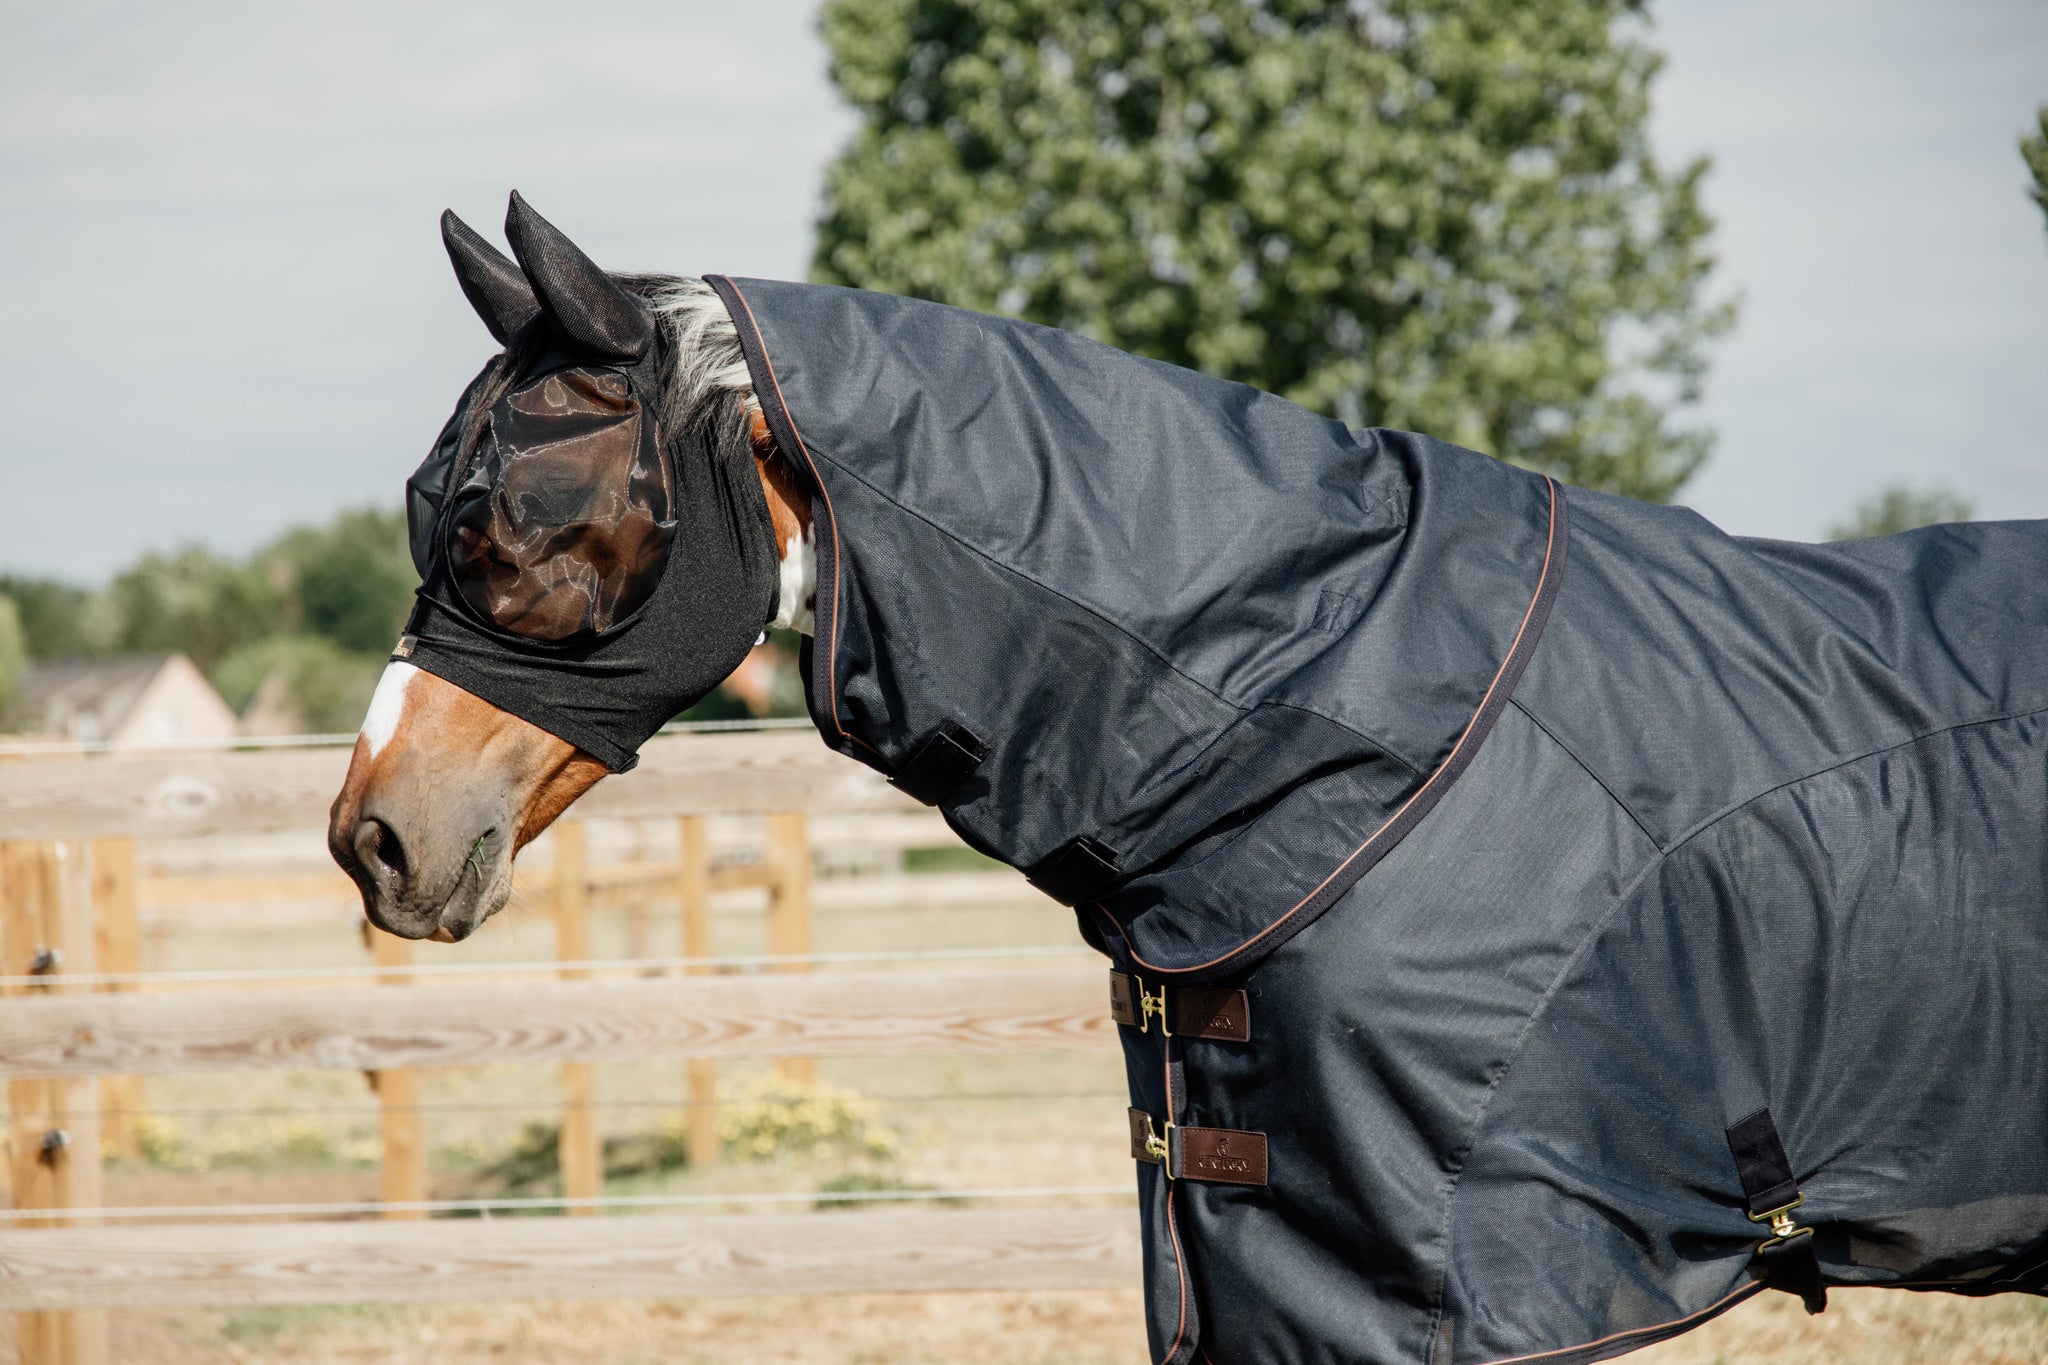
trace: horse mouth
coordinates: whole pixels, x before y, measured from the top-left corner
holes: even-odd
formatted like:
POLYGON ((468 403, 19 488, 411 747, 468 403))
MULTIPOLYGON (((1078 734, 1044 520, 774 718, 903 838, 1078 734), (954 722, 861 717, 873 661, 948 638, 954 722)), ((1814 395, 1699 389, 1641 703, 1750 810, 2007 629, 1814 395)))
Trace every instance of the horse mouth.
POLYGON ((495 824, 457 848, 433 856, 429 840, 427 857, 407 849, 388 822, 370 814, 361 819, 339 858, 361 892, 365 915, 375 927, 402 938, 454 944, 467 938, 509 899, 508 852, 495 824))

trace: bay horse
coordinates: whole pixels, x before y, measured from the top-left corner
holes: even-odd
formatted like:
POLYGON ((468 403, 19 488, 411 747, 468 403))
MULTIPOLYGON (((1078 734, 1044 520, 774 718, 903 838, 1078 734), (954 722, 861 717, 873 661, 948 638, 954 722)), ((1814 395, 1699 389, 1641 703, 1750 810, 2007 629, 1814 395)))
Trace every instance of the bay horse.
POLYGON ((770 624, 803 631, 807 706, 823 740, 942 812, 959 835, 1067 905, 1111 966, 1108 999, 1127 1061, 1152 1357, 1158 1362, 1587 1362, 1634 1350, 1773 1288, 1821 1310, 1829 1285, 1887 1285, 1975 1294, 2048 1291, 2048 537, 2041 523, 1967 524, 1827 547, 1735 539, 1688 511, 1603 496, 1408 432, 1352 431, 1276 397, 1121 353, 1069 333, 881 294, 780 282, 607 273, 514 194, 504 256, 449 214, 442 232, 460 284, 502 350, 473 381, 407 492, 420 595, 358 738, 328 837, 376 925, 402 936, 462 940, 506 902, 514 853, 731 670, 770 624))

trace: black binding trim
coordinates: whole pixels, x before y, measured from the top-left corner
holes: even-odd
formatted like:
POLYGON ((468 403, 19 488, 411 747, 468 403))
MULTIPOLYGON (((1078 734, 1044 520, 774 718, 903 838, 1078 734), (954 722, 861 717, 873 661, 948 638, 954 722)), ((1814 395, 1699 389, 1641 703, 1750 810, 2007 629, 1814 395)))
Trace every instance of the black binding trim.
POLYGON ((1545 475, 1549 496, 1549 534, 1539 579, 1513 643, 1466 728, 1445 759, 1395 813, 1377 828, 1311 893, 1256 934, 1209 961, 1176 968, 1152 962, 1139 955, 1122 926, 1099 904, 1086 908, 1100 922, 1090 941, 1099 937, 1115 947, 1110 956, 1130 970, 1171 981, 1205 981, 1219 978, 1264 957, 1320 917, 1421 823, 1466 770, 1505 709, 1540 640, 1562 581, 1569 535, 1567 499, 1561 486, 1545 475))
POLYGON ((936 806, 950 795, 975 772, 988 755, 989 746, 961 723, 948 719, 916 746, 911 755, 889 779, 892 784, 925 805, 936 806))

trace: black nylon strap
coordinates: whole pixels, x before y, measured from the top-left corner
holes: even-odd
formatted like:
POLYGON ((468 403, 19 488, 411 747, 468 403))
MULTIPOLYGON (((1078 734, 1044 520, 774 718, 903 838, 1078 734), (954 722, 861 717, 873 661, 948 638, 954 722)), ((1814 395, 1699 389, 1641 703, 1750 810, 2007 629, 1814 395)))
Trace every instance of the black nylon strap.
POLYGON ((1028 870, 1027 877, 1030 883, 1056 900, 1071 906, 1103 894, 1118 878, 1118 860, 1115 852, 1087 835, 1076 835, 1028 870))
POLYGON ((1811 1229, 1803 1229, 1795 1236, 1782 1242, 1760 1248, 1755 1257, 1754 1273, 1765 1285, 1800 1297, 1809 1315, 1824 1312, 1826 1305, 1826 1290, 1814 1248, 1814 1238, 1811 1229))
POLYGON ((1798 1197, 1798 1184, 1768 1107, 1745 1116, 1726 1129, 1726 1138, 1748 1201, 1748 1213, 1761 1214, 1783 1207, 1798 1197))
MULTIPOLYGON (((1745 1192, 1748 1213, 1759 1222, 1768 1214, 1785 1213, 1802 1199, 1795 1173, 1768 1107, 1745 1116, 1726 1129, 1726 1138, 1745 1192)), ((1783 1235, 1774 1222, 1772 1235, 1758 1247, 1750 1270, 1766 1286, 1799 1296, 1810 1315, 1826 1309, 1826 1289, 1815 1250, 1813 1230, 1801 1227, 1783 1235)))
POLYGON ((984 761, 989 751, 987 744, 961 723, 948 719, 923 740, 889 780, 894 785, 923 804, 935 806, 956 790, 984 761))

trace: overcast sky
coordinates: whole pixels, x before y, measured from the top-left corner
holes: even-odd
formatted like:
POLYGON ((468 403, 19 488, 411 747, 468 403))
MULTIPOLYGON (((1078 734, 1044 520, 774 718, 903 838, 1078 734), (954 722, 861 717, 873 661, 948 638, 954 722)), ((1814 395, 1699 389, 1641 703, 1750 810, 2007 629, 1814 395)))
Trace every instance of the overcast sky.
MULTIPOLYGON (((143 549, 198 539, 235 552, 350 503, 391 502, 490 344, 451 281, 433 221, 449 205, 494 236, 513 185, 609 267, 801 277, 821 166, 852 126, 827 87, 808 2, 614 4, 570 13, 558 4, 66 4, 11 8, 0 62, 0 392, 0 568, 98 580, 143 549)), ((1714 155, 1706 200, 1720 219, 1718 288, 1745 298, 1739 331, 1718 350, 1706 409, 1721 446, 1683 498, 1739 533, 1812 538, 1883 482, 1945 483, 1974 501, 1981 516, 2048 516, 2048 231, 2028 200, 2014 141, 2048 91, 2048 5, 2036 0, 1667 0, 1652 7, 1670 64, 1658 88, 1656 134, 1667 156, 1714 155)))

